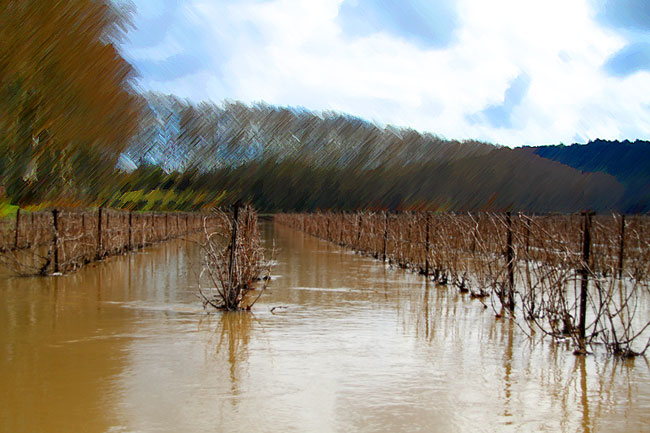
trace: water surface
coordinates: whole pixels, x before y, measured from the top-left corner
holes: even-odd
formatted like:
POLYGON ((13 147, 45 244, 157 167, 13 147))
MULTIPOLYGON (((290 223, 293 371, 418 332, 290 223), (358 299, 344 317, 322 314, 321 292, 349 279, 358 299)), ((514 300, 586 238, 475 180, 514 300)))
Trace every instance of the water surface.
POLYGON ((194 242, 178 240, 90 265, 75 274, 43 278, 5 278, 0 281, 0 431, 13 432, 238 432, 294 432, 603 431, 650 431, 650 367, 645 358, 623 361, 600 354, 576 358, 567 347, 545 341, 532 343, 511 320, 496 319, 492 310, 449 287, 439 287, 417 275, 393 268, 284 227, 264 225, 266 245, 276 244, 276 263, 270 288, 250 313, 206 314, 196 296, 200 251, 194 242))

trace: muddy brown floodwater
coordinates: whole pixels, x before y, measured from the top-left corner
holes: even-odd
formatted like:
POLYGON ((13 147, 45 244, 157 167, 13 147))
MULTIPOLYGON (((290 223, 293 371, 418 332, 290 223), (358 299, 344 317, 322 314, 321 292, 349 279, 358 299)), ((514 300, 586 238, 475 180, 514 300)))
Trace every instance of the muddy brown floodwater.
POLYGON ((0 432, 335 432, 568 431, 632 432, 650 431, 650 366, 645 358, 623 361, 601 354, 576 358, 567 347, 545 341, 532 344, 512 321, 496 320, 493 312, 451 288, 435 286, 417 275, 397 270, 282 226, 263 225, 266 245, 274 240, 278 250, 270 290, 254 308, 254 313, 205 314, 196 296, 199 254, 195 243, 179 240, 91 265, 72 275, 42 278, 4 278, 0 280, 0 432))

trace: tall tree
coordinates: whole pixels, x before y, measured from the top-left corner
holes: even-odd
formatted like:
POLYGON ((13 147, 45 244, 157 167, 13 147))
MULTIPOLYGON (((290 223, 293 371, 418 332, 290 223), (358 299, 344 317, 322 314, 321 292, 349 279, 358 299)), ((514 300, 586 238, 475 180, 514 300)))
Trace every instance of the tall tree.
POLYGON ((133 69, 121 56, 116 46, 126 31, 128 14, 107 1, 93 0, 56 0, 45 2, 38 0, 0 0, 0 138, 4 163, 3 176, 10 194, 20 202, 57 196, 66 191, 91 193, 85 186, 89 179, 110 175, 120 154, 137 128, 141 102, 132 89, 133 69))

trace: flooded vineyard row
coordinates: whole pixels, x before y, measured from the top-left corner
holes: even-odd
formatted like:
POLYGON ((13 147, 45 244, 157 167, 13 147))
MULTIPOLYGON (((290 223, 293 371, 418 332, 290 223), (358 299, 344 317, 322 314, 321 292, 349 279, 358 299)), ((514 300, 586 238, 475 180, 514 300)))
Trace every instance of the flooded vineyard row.
POLYGON ((449 284, 494 307, 497 316, 518 314, 526 319, 523 323, 533 332, 540 331, 557 339, 571 339, 576 351, 583 353, 598 344, 616 355, 633 356, 644 353, 650 344, 650 316, 635 313, 649 303, 650 290, 650 217, 615 215, 563 215, 541 216, 481 213, 477 214, 437 214, 422 212, 387 213, 361 212, 349 213, 282 214, 275 217, 277 222, 399 266, 419 272, 441 284, 449 284))
POLYGON ((279 224, 261 223, 264 247, 275 251, 272 281, 251 312, 206 313, 197 294, 202 255, 198 237, 154 244, 138 252, 109 257, 81 268, 78 272, 55 277, 3 277, 0 284, 0 431, 13 432, 216 432, 284 431, 333 432, 579 431, 608 432, 647 431, 650 427, 650 367, 644 357, 624 358, 597 353, 593 356, 573 356, 564 344, 530 340, 512 320, 498 320, 478 302, 467 302, 468 296, 411 272, 385 264, 279 224))
POLYGON ((76 210, 59 210, 32 212, 18 211, 15 217, 0 219, 0 264, 19 275, 43 275, 54 273, 73 271, 90 262, 163 241, 205 230, 218 231, 224 223, 214 214, 135 212, 100 208, 92 211, 76 210))

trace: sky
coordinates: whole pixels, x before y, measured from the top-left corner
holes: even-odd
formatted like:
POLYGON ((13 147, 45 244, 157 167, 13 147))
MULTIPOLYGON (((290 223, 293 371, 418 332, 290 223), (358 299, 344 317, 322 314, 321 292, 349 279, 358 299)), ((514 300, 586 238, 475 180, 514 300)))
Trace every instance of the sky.
POLYGON ((269 0, 134 0, 133 25, 122 48, 123 55, 139 72, 139 88, 174 94, 195 102, 237 100, 250 104, 263 101, 278 106, 298 106, 317 111, 333 110, 358 116, 382 125, 409 127, 450 139, 475 139, 508 146, 581 143, 595 139, 650 139, 650 1, 638 0, 269 0))

